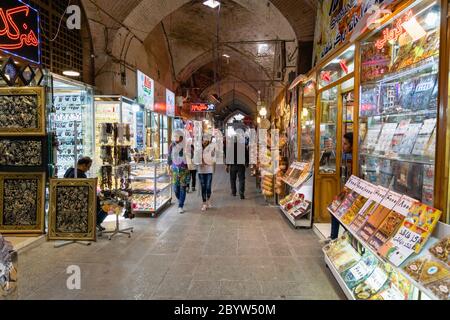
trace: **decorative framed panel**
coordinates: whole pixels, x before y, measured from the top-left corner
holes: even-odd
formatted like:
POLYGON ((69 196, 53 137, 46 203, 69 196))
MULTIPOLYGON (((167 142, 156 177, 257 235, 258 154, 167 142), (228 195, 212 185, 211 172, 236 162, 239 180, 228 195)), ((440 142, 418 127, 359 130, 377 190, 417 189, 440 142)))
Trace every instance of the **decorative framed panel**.
POLYGON ((50 179, 50 204, 49 215, 48 240, 67 240, 96 241, 96 223, 97 197, 96 193, 97 179, 50 179))
POLYGON ((45 106, 46 104, 45 91, 43 87, 26 87, 22 88, 0 88, 0 136, 45 136, 45 106))
POLYGON ((0 173, 0 233, 5 234, 43 234, 45 226, 45 173, 0 173))
POLYGON ((47 170, 48 154, 48 142, 47 137, 25 137, 21 138, 17 137, 0 137, 0 172, 15 172, 19 170, 23 172, 33 172, 40 171, 44 172, 47 170))

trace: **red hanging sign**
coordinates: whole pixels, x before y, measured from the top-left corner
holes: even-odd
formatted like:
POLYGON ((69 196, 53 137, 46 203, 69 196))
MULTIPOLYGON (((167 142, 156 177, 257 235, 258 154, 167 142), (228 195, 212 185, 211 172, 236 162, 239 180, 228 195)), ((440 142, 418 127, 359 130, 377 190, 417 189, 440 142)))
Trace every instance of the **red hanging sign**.
POLYGON ((214 112, 215 110, 215 106, 214 104, 198 103, 195 103, 191 104, 191 112, 214 112))
POLYGON ((0 50, 27 60, 40 65, 40 40, 39 17, 38 11, 19 0, 2 0, 0 4, 0 50))

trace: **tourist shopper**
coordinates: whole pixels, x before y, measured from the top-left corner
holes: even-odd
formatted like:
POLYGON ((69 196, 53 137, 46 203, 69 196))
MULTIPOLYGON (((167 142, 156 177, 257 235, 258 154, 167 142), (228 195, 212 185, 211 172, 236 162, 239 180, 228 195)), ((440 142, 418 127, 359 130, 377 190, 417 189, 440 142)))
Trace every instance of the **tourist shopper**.
MULTIPOLYGON (((64 178, 69 179, 77 178, 82 179, 86 179, 87 177, 86 173, 90 170, 93 162, 91 158, 87 157, 83 157, 78 160, 77 165, 77 174, 75 177, 75 168, 70 168, 65 172, 64 178)), ((97 213, 96 224, 99 231, 107 230, 101 225, 108 215, 101 207, 100 200, 97 196, 97 213)))
POLYGON ((175 195, 178 200, 178 212, 183 215, 184 211, 184 207, 186 198, 187 189, 189 182, 189 172, 185 154, 184 151, 184 132, 179 129, 174 131, 173 136, 173 141, 169 148, 168 159, 169 170, 172 176, 172 181, 175 195))
POLYGON ((212 187, 212 182, 214 170, 214 160, 215 154, 214 150, 210 153, 208 148, 211 144, 212 139, 210 135, 204 135, 202 139, 203 154, 202 159, 202 164, 198 165, 198 170, 201 187, 201 193, 203 203, 201 211, 206 211, 207 209, 212 207, 211 201, 212 187))

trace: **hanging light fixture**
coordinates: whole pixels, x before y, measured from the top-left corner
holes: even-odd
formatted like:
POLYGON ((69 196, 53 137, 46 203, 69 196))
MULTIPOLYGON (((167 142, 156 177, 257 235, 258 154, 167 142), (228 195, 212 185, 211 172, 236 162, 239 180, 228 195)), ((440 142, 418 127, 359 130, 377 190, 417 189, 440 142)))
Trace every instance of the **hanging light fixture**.
POLYGON ((79 77, 81 73, 75 70, 74 71, 73 62, 73 56, 70 52, 66 52, 66 56, 67 54, 70 58, 70 68, 69 70, 65 70, 63 71, 63 75, 70 77, 79 77))
POLYGON ((203 4, 213 9, 217 8, 220 4, 220 2, 216 0, 208 0, 204 2, 203 3, 203 4))

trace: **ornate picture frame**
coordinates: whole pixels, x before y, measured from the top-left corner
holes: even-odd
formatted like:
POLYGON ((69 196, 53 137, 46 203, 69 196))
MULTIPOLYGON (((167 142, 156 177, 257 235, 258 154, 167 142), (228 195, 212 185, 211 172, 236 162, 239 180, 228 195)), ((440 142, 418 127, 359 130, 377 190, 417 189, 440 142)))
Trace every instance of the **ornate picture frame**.
POLYGON ((15 172, 19 171, 24 172, 46 172, 48 168, 48 139, 45 135, 44 137, 0 137, 0 172, 15 172))
POLYGON ((0 173, 0 233, 5 234, 15 234, 19 235, 30 234, 45 234, 45 192, 46 174, 42 172, 40 173, 0 173))
POLYGON ((90 241, 96 241, 96 227, 97 197, 96 193, 97 185, 97 179, 50 179, 50 200, 48 230, 48 240, 67 240, 90 241))
POLYGON ((46 100, 45 89, 42 87, 24 87, 20 88, 0 88, 0 136, 45 136, 46 132, 46 114, 45 110, 46 100), (9 110, 13 108, 15 110, 9 110))

